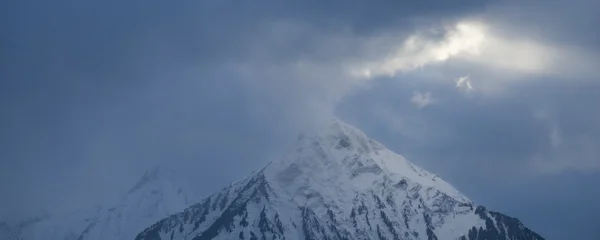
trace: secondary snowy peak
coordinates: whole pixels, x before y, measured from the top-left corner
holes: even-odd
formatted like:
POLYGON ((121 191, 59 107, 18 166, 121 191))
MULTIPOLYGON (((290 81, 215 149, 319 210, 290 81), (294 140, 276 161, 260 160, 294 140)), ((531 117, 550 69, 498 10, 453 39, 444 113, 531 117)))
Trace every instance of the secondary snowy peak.
POLYGON ((32 240, 52 239, 69 240, 102 240, 106 239, 121 240, 129 240, 134 238, 136 234, 151 224, 161 219, 183 210, 199 199, 195 193, 179 177, 171 168, 163 166, 157 166, 149 169, 121 199, 118 203, 109 208, 103 208, 97 207, 73 212, 54 215, 28 225, 20 229, 19 233, 13 239, 32 240))
POLYGON ((18 225, 13 227, 10 239, 19 240, 55 239, 74 240, 78 239, 81 233, 94 219, 94 215, 100 212, 102 208, 91 208, 89 209, 80 209, 60 214, 46 214, 19 222, 18 225))
POLYGON ((544 239, 523 226, 519 221, 476 205, 442 179, 414 165, 401 156, 392 152, 379 143, 370 139, 361 131, 338 120, 334 121, 314 134, 305 134, 298 139, 298 144, 279 161, 275 161, 241 181, 236 182, 179 213, 159 221, 138 234, 136 239, 191 239, 195 240, 212 239, 372 239, 439 240, 443 239, 480 240, 486 239, 535 240, 544 239))
POLYGON ((153 167, 147 171, 135 185, 128 191, 119 204, 100 213, 96 218, 81 234, 81 239, 92 240, 113 239, 118 240, 133 239, 137 233, 154 222, 173 214, 181 211, 190 205, 193 201, 197 201, 196 197, 187 185, 176 175, 174 170, 164 167, 153 167))

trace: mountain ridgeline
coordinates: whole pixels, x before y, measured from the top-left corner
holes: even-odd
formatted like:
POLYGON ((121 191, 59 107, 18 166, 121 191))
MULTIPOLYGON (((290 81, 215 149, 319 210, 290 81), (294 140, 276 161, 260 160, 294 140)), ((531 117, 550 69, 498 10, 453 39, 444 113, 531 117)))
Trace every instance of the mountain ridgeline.
POLYGON ((154 240, 179 239, 194 240, 217 239, 304 239, 308 240, 329 239, 343 240, 362 239, 417 240, 440 240, 449 239, 472 240, 544 240, 541 236, 527 228, 517 219, 492 211, 474 203, 441 178, 416 166, 401 156, 389 150, 379 143, 370 139, 361 131, 338 120, 334 120, 331 124, 311 134, 302 135, 295 146, 280 159, 211 195, 180 212, 165 218, 148 227, 136 236, 135 240, 154 240))
POLYGON ((62 214, 46 214, 15 223, 0 220, 0 239, 18 240, 185 240, 226 239, 257 240, 269 239, 332 240, 377 239, 396 240, 542 240, 543 238, 526 227, 517 219, 492 211, 474 203, 438 176, 420 168, 377 142, 370 139, 361 131, 338 120, 334 121, 310 134, 301 134, 295 146, 279 159, 203 199, 199 198, 177 173, 165 166, 152 168, 116 203, 107 208, 98 206, 62 214))

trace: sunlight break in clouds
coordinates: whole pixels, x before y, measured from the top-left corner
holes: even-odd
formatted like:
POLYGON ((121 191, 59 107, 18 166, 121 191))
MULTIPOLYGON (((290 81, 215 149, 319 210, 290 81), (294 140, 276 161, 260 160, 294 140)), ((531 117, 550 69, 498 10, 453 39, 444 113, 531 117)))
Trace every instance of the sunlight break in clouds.
POLYGON ((411 35, 401 42, 393 54, 382 59, 369 62, 358 68, 353 68, 352 73, 356 76, 370 78, 380 76, 394 76, 400 72, 407 72, 430 65, 441 63, 454 59, 459 59, 476 64, 480 64, 486 67, 510 71, 533 73, 542 73, 551 70, 551 66, 557 55, 557 50, 538 42, 527 40, 526 38, 518 39, 509 38, 494 34, 492 26, 476 21, 462 21, 442 29, 442 37, 433 36, 432 32, 439 32, 435 29, 427 29, 427 31, 419 31, 411 35))

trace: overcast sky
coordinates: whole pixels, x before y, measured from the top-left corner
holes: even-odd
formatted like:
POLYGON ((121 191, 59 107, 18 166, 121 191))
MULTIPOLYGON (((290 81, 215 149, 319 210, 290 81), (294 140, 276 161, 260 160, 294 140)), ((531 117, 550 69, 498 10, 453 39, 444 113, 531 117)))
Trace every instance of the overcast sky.
POLYGON ((515 217, 550 240, 572 239, 599 240, 600 204, 600 102, 600 0, 447 1, 443 0, 400 1, 283 1, 279 0, 235 1, 230 0, 178 1, 138 0, 72 1, 9 0, 0 2, 0 216, 8 219, 32 215, 45 209, 51 213, 116 201, 150 166, 168 163, 186 173, 204 196, 276 158, 300 130, 334 116, 360 128, 375 139, 424 168, 439 174, 476 202, 515 217))

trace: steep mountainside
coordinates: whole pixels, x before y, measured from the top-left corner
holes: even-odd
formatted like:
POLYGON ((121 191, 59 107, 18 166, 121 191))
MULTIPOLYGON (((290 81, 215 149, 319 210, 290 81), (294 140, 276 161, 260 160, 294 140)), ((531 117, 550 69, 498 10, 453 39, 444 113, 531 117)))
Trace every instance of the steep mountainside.
POLYGON ((525 227, 517 220, 477 205, 439 177, 414 165, 401 156, 390 151, 381 144, 366 137, 364 133, 335 119, 332 124, 312 134, 301 136, 295 148, 290 151, 279 161, 271 163, 241 181, 236 182, 179 213, 159 221, 137 235, 136 240, 173 239, 391 239, 397 240, 424 239, 430 240, 440 239, 516 239, 539 240, 544 239, 525 227))

